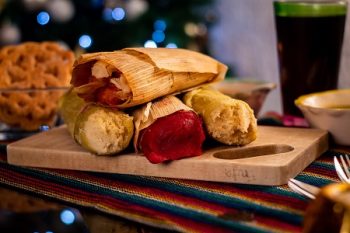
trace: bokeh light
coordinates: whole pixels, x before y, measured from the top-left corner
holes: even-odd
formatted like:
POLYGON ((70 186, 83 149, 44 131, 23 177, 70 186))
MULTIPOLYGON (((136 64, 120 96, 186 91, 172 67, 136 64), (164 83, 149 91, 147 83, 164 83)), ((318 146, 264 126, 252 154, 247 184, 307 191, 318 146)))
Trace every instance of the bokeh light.
POLYGON ((199 36, 203 36, 207 34, 207 26, 204 24, 198 24, 198 32, 197 32, 199 36))
POLYGON ((166 22, 163 20, 156 20, 154 23, 154 30, 156 30, 165 31, 165 30, 167 26, 166 22))
POLYGON ((198 27, 195 23, 189 22, 188 24, 187 22, 184 29, 186 34, 191 37, 195 37, 198 33, 199 28, 198 27))
POLYGON ((154 31, 152 35, 152 39, 156 42, 159 43, 164 41, 165 37, 165 35, 163 31, 159 30, 155 31, 154 31))
POLYGON ((112 12, 112 16, 114 20, 118 21, 123 20, 125 16, 125 12, 123 8, 114 8, 112 12))
POLYGON ((50 14, 49 16, 48 12, 44 11, 41 11, 39 14, 38 12, 37 19, 38 24, 42 25, 46 25, 49 22, 50 18, 50 14))
POLYGON ((71 210, 66 209, 64 210, 60 213, 60 218, 63 223, 67 225, 68 225, 72 224, 75 220, 75 218, 76 218, 74 214, 71 210))
POLYGON ((174 43, 168 43, 166 46, 166 48, 178 48, 178 46, 174 43))
POLYGON ((144 47, 147 48, 157 48, 157 43, 156 45, 155 41, 151 40, 147 40, 144 44, 144 47))
POLYGON ((41 125, 39 128, 40 131, 47 131, 51 128, 47 125, 41 125))
POLYGON ((91 46, 92 42, 92 38, 88 35, 82 35, 79 39, 79 45, 83 48, 87 48, 91 46))

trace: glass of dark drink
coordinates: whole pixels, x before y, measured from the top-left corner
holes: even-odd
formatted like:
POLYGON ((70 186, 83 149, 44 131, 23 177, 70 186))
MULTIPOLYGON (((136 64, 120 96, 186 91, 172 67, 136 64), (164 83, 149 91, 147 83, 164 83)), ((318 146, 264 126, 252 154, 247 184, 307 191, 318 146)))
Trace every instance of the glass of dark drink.
POLYGON ((295 99, 300 96, 305 94, 327 90, 336 89, 338 84, 338 76, 347 9, 347 1, 343 0, 333 1, 274 1, 275 19, 277 38, 277 48, 279 61, 280 81, 283 106, 283 112, 285 115, 298 116, 303 116, 294 103, 295 99))

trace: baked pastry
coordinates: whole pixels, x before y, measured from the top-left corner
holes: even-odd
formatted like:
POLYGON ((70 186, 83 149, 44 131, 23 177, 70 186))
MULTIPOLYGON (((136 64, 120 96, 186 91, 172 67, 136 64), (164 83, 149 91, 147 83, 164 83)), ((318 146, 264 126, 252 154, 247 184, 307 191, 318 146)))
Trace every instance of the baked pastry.
POLYGON ((14 45, 3 47, 0 51, 0 121, 8 125, 20 128, 26 130, 33 130, 37 129, 42 125, 51 125, 55 119, 58 100, 65 90, 61 90, 60 88, 69 86, 69 82, 71 78, 71 69, 74 62, 74 56, 73 52, 64 48, 56 42, 27 42, 18 45, 14 45), (56 89, 57 90, 47 91, 48 88, 56 89))
POLYGON ((77 95, 74 91, 71 90, 65 94, 60 101, 59 111, 64 121, 67 125, 68 130, 77 143, 94 154, 101 155, 110 155, 118 153, 128 147, 132 138, 134 131, 133 117, 114 108, 107 108, 91 103, 87 103, 77 95))
POLYGON ((86 101, 97 102, 100 104, 119 108, 123 109, 149 102, 156 98, 183 91, 204 84, 223 80, 227 69, 225 65, 208 56, 193 51, 181 49, 153 48, 128 48, 119 51, 84 54, 76 61, 73 70, 71 83, 82 98, 83 97, 86 101))
POLYGON ((245 145, 255 140, 257 136, 257 122, 253 111, 247 103, 243 101, 234 99, 218 91, 208 87, 193 90, 185 94, 183 99, 185 104, 193 109, 203 118, 205 126, 210 136, 220 142, 229 145, 245 145))
POLYGON ((134 146, 136 150, 141 150, 150 162, 154 163, 158 163, 189 157, 198 156, 202 154, 202 145, 205 139, 205 134, 200 117, 190 108, 185 105, 177 98, 174 96, 170 95, 158 100, 147 104, 134 112, 135 124, 135 129, 134 146))

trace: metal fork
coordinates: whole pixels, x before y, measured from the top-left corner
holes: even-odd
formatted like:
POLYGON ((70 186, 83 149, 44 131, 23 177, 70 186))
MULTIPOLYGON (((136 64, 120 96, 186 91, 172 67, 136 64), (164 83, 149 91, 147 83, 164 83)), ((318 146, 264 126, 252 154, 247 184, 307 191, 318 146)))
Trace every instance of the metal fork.
POLYGON ((320 189, 318 187, 299 181, 294 179, 290 179, 288 182, 288 186, 295 192, 299 194, 303 195, 311 199, 315 199, 316 195, 319 193, 320 189))
POLYGON ((342 155, 338 156, 340 157, 340 162, 338 160, 336 156, 334 156, 334 163, 336 172, 338 176, 342 182, 350 183, 350 171, 349 173, 350 161, 349 157, 346 153, 344 156, 342 155), (343 158, 345 157, 345 159, 343 158), (341 164, 339 163, 341 162, 341 164))

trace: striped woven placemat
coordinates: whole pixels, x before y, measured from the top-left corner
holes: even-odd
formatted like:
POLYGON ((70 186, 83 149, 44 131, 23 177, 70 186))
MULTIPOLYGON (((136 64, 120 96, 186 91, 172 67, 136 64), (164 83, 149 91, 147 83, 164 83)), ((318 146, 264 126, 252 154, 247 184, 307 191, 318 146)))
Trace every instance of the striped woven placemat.
MULTIPOLYGON (((279 186, 263 186, 174 179, 115 174, 62 170, 29 168, 10 165, 6 162, 6 155, 0 152, 0 183, 18 188, 27 191, 77 205, 95 208, 100 211, 116 215, 142 223, 162 228, 184 232, 301 232, 303 216, 309 200, 291 191, 287 185, 279 186)), ((339 181, 334 170, 332 159, 336 151, 328 151, 304 170, 296 179, 321 187, 332 182, 339 181)))

